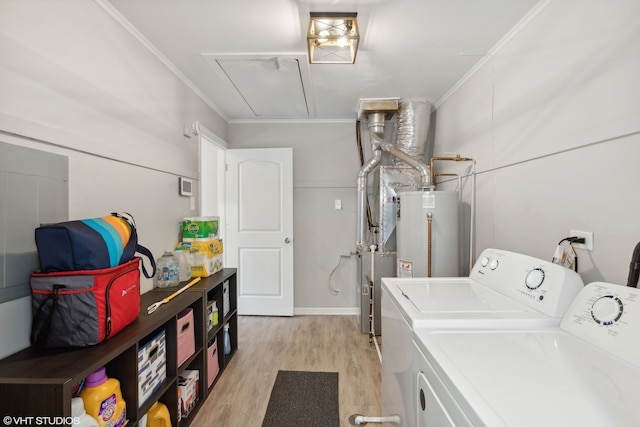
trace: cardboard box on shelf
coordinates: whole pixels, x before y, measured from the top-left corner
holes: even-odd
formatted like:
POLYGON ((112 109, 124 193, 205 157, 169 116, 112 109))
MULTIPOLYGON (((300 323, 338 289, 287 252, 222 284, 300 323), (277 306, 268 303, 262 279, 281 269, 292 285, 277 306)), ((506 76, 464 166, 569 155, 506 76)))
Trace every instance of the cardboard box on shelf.
POLYGON ((199 377, 199 370, 184 370, 178 380, 179 394, 179 405, 181 418, 185 418, 188 417, 198 401, 199 377))

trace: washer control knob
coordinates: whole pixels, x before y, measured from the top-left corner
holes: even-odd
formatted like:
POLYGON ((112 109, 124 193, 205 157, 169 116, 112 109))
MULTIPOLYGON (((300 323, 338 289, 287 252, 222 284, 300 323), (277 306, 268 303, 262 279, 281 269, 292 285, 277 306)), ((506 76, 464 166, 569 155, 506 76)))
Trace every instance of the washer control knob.
POLYGON ((542 284, 545 278, 545 273, 543 269, 539 268, 535 268, 528 272, 525 278, 525 283, 526 287, 532 290, 539 288, 542 284))
POLYGON ((485 256, 481 259, 481 265, 482 267, 486 267, 489 263, 489 258, 485 256))
POLYGON ((496 259, 494 259, 490 261, 489 267, 491 270, 495 270, 498 266, 499 265, 499 261, 496 259))
POLYGON ((599 324, 605 326, 611 325, 618 321, 622 315, 623 311, 623 303, 619 298, 613 295, 607 295, 599 298, 592 304, 591 311, 591 315, 594 321, 599 324))

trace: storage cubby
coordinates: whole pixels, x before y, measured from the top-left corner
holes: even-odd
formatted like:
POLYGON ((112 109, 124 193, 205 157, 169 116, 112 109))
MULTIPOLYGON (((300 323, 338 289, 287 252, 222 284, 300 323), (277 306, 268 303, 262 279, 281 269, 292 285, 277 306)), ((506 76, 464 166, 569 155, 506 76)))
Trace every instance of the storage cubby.
POLYGON ((189 426, 215 384, 209 386, 207 381, 208 365, 208 344, 213 337, 217 338, 219 372, 215 380, 221 375, 237 349, 237 285, 235 269, 226 269, 206 278, 161 306, 153 314, 147 314, 147 306, 159 301, 184 286, 186 282, 173 288, 153 290, 141 295, 140 314, 136 320, 112 338, 95 346, 75 349, 43 350, 30 347, 0 361, 0 412, 3 416, 20 417, 31 417, 37 423, 36 417, 71 417, 71 399, 78 386, 91 373, 105 365, 108 376, 119 380, 122 394, 127 406, 128 426, 135 426, 156 400, 164 403, 168 408, 173 426, 182 427, 189 426), (139 352, 159 330, 164 330, 165 336, 166 377, 152 394, 142 401, 139 395, 139 373, 138 360, 139 352), (187 370, 199 371, 198 400, 189 416, 179 420, 178 405, 178 378, 187 370), (186 309, 191 309, 193 314, 194 351, 182 363, 178 364, 178 337, 179 313, 186 309), (207 327, 207 301, 209 297, 219 298, 219 324, 210 330, 207 327), (230 325, 232 353, 224 358, 223 352, 223 326, 226 322, 230 325), (223 286, 226 281, 229 289, 229 311, 226 316, 222 316, 223 286))
MULTIPOLYGON (((207 327, 207 322, 203 322, 204 328, 203 340, 208 345, 215 337, 217 346, 217 352, 219 372, 212 385, 209 388, 209 392, 219 377, 234 355, 237 348, 237 276, 234 269, 225 269, 209 277, 216 280, 204 280, 190 288, 189 291, 202 294, 203 307, 206 318, 208 301, 216 300, 218 309, 218 324, 209 329, 207 327), (224 355, 224 324, 230 324, 230 335, 232 352, 228 355, 224 355), (225 289, 227 289, 228 301, 228 309, 226 315, 224 312, 225 289)), ((207 384, 209 365, 205 363, 205 375, 201 377, 200 386, 207 388, 207 384)), ((206 354, 207 350, 205 348, 205 362, 209 359, 206 354)))

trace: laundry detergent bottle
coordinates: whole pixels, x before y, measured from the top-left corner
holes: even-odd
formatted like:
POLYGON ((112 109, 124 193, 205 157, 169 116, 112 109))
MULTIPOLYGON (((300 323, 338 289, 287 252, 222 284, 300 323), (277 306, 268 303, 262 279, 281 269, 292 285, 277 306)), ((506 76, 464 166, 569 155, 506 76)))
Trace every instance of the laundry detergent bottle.
POLYGON ((102 367, 87 377, 84 387, 80 393, 80 397, 83 399, 86 412, 97 420, 100 427, 123 427, 126 422, 126 404, 122 397, 119 380, 112 378, 108 378, 106 374, 106 369, 102 367))
POLYGON ((155 402, 150 408, 147 414, 147 422, 146 427, 171 427, 171 423, 170 416, 167 406, 160 402, 155 402))

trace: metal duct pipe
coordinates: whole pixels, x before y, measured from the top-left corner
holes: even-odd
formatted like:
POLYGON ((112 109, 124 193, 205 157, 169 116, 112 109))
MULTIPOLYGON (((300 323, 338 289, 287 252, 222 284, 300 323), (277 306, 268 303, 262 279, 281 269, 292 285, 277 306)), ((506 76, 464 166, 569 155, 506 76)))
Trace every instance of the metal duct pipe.
MULTIPOLYGON (((362 251, 367 250, 367 235, 366 237, 367 223, 365 215, 367 200, 368 174, 380 163, 382 155, 378 139, 373 137, 375 135, 382 135, 384 138, 384 113, 380 124, 378 119, 374 122, 369 124, 369 128, 372 138, 372 158, 362 166, 359 172, 357 182, 357 189, 358 193, 357 202, 357 215, 358 219, 357 230, 357 240, 356 244, 357 250, 362 251)), ((370 116, 372 116, 379 113, 375 113, 370 116)))
POLYGON ((424 163, 418 160, 407 154, 399 148, 392 144, 384 141, 380 143, 381 148, 401 160, 408 164, 417 170, 421 175, 422 181, 421 185, 421 189, 430 189, 430 176, 429 167, 424 163))
POLYGON ((368 127, 370 135, 372 147, 372 158, 366 163, 361 168, 358 175, 357 185, 358 189, 357 210, 358 221, 357 228, 357 239, 356 246, 358 250, 362 251, 367 249, 367 238, 366 234, 367 226, 364 213, 366 209, 367 199, 368 176, 381 161, 382 155, 380 144, 384 139, 384 132, 386 112, 373 112, 368 115, 368 127))
POLYGON ((368 115, 369 124, 368 128, 372 137, 376 136, 375 137, 376 140, 384 140, 384 136, 385 118, 386 117, 385 113, 380 112, 376 112, 368 115))

